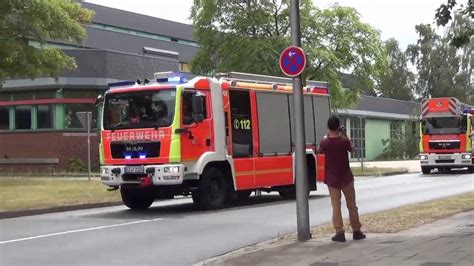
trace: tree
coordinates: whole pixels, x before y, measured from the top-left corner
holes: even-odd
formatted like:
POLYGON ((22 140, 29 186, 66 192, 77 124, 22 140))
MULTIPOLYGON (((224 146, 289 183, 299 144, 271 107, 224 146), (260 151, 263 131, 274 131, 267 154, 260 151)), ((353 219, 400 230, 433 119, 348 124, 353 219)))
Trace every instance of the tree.
POLYGON ((64 70, 69 70, 75 68, 75 62, 73 58, 69 57, 61 50, 44 46, 48 40, 57 40, 80 43, 87 33, 82 25, 90 22, 95 12, 83 8, 80 4, 72 0, 1 0, 0 5, 0 48, 0 87, 5 79, 13 77, 23 77, 54 76, 64 70), (29 45, 30 39, 39 42, 42 47, 38 48, 29 45))
MULTIPOLYGON (((191 17, 195 28, 195 36, 201 48, 191 63, 193 73, 210 74, 218 72, 238 71, 272 75, 281 75, 278 62, 281 51, 290 44, 290 23, 289 18, 290 8, 288 0, 257 1, 253 0, 236 1, 194 0, 191 17)), ((355 9, 336 5, 326 10, 316 9, 311 0, 301 0, 300 5, 300 10, 302 41, 303 48, 307 54, 308 60, 307 68, 303 74, 304 78, 322 80, 330 82, 333 108, 340 108, 355 103, 357 94, 364 89, 371 88, 386 68, 386 57, 382 55, 384 51, 378 32, 369 25, 360 21, 360 17, 355 9), (351 71, 357 77, 359 85, 352 90, 343 90, 340 80, 340 72, 351 71)))
MULTIPOLYGON (((455 6, 457 5, 457 0, 447 0, 446 4, 441 4, 439 8, 436 10, 435 19, 438 26, 444 26, 448 24, 452 19, 451 15, 455 6)), ((474 35, 474 29, 469 22, 464 29, 451 37, 451 44, 456 47, 460 47, 466 45, 470 42, 470 38, 474 35)), ((473 0, 468 0, 468 4, 464 8, 461 4, 461 7, 458 11, 459 14, 466 17, 468 19, 474 19, 474 5, 473 0)))
POLYGON ((384 97, 403 100, 414 100, 413 94, 415 82, 415 76, 408 68, 408 59, 405 53, 400 50, 398 41, 392 38, 385 42, 385 50, 386 48, 389 64, 389 70, 381 77, 380 82, 377 87, 378 92, 384 97))
POLYGON ((415 27, 419 35, 419 38, 416 45, 409 45, 407 51, 412 61, 416 66, 418 73, 418 80, 416 86, 416 92, 421 98, 436 97, 444 97, 448 96, 455 97, 462 101, 470 104, 474 104, 474 88, 469 81, 474 63, 472 59, 472 48, 468 46, 459 48, 450 45, 450 37, 458 33, 458 31, 466 22, 466 18, 462 16, 456 16, 454 22, 448 30, 444 37, 437 35, 429 25, 421 24, 415 27))

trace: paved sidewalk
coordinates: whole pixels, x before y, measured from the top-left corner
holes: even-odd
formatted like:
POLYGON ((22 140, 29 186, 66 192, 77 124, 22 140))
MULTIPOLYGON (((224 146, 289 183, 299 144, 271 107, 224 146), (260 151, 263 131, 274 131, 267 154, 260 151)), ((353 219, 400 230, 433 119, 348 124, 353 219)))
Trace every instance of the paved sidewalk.
POLYGON ((305 265, 318 266, 353 265, 442 265, 474 265, 474 211, 463 213, 426 225, 406 231, 394 234, 368 234, 367 240, 353 241, 351 234, 346 233, 347 243, 334 243, 329 240, 330 236, 322 236, 300 244, 292 240, 283 240, 251 253, 238 252, 212 260, 207 261, 204 265, 305 265))

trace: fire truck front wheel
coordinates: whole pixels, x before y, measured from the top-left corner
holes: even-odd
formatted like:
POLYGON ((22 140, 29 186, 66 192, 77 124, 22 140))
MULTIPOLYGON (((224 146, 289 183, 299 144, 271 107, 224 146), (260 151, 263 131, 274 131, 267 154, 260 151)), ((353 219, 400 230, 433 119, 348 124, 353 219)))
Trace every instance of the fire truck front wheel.
POLYGON ((222 208, 226 201, 228 189, 228 182, 226 182, 225 175, 221 173, 219 169, 212 167, 205 170, 201 176, 199 185, 197 190, 193 192, 192 196, 194 203, 198 205, 202 209, 206 210, 222 208))
POLYGON ((129 208, 133 210, 142 210, 146 209, 150 207, 154 200, 154 198, 152 192, 143 189, 137 188, 122 187, 120 190, 123 203, 129 208))

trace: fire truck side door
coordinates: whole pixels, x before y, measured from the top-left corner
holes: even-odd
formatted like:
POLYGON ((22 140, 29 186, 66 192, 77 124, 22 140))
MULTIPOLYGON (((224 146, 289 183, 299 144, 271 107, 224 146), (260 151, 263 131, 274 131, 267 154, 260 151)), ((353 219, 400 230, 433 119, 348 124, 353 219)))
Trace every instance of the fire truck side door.
POLYGON ((196 161, 203 153, 212 149, 211 128, 211 121, 210 116, 207 111, 209 103, 209 95, 206 93, 200 93, 205 100, 203 101, 199 101, 202 105, 199 109, 203 110, 203 117, 198 117, 192 112, 196 107, 196 102, 193 109, 193 97, 196 99, 196 91, 184 91, 182 95, 182 127, 186 130, 181 135, 181 151, 182 161, 196 161))

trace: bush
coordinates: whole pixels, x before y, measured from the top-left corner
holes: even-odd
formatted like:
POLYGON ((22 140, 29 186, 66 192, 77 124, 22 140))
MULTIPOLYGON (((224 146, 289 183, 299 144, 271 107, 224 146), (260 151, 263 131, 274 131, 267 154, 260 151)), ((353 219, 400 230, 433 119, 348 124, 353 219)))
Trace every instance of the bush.
POLYGON ((383 153, 377 157, 377 159, 384 160, 395 160, 412 159, 419 155, 419 137, 418 126, 415 131, 410 130, 411 127, 410 122, 405 122, 405 131, 400 139, 383 139, 381 143, 385 146, 388 142, 388 146, 384 148, 383 153))
POLYGON ((68 160, 68 171, 73 173, 86 172, 87 170, 87 166, 83 163, 81 159, 77 158, 73 158, 68 160))

